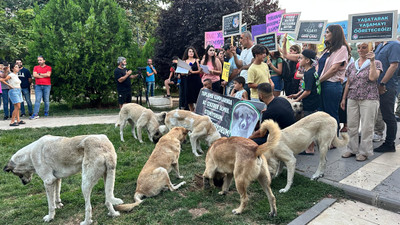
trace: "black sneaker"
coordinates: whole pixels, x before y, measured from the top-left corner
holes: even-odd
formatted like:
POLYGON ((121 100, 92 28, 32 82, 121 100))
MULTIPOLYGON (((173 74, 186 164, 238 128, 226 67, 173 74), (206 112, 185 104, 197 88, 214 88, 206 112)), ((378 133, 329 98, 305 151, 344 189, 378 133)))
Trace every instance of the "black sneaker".
POLYGON ((7 120, 8 120, 8 118, 10 117, 6 116, 2 119, 7 120))
POLYGON ((396 152, 396 149, 394 143, 390 144, 387 144, 385 141, 382 145, 374 149, 374 152, 379 152, 383 153, 388 152, 396 152))
POLYGON ((25 114, 21 114, 20 117, 25 117, 25 114))

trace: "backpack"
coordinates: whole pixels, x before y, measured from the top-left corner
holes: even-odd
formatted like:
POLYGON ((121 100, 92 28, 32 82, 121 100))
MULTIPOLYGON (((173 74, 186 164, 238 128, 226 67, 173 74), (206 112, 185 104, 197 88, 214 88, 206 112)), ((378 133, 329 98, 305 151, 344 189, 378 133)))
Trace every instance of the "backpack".
POLYGON ((291 81, 293 79, 292 75, 291 70, 287 61, 283 59, 282 60, 282 72, 281 77, 283 80, 284 81, 291 81))
MULTIPOLYGON (((319 78, 319 75, 316 70, 313 75, 314 75, 316 88, 317 90, 317 94, 320 95, 321 93, 321 86, 319 78)), ((302 86, 301 84, 303 91, 305 88, 305 84, 303 80, 302 86)))

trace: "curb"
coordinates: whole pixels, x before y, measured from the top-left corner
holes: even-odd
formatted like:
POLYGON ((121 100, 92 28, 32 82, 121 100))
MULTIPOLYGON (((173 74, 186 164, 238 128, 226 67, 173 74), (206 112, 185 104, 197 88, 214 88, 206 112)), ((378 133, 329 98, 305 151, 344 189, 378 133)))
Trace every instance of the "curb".
POLYGON ((289 225, 298 225, 307 224, 312 221, 312 220, 318 216, 325 210, 331 206, 337 199, 329 198, 324 198, 311 208, 304 213, 299 216, 288 224, 289 225))

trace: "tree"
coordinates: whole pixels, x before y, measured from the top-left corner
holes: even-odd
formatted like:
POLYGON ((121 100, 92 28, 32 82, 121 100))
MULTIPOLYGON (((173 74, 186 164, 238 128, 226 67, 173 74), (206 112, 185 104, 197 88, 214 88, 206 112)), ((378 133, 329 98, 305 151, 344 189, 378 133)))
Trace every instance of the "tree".
POLYGON ((36 57, 41 54, 46 58, 46 62, 53 67, 52 76, 52 99, 58 101, 63 100, 70 104, 83 103, 89 103, 93 106, 98 106, 103 102, 107 102, 116 97, 115 90, 115 82, 113 78, 113 71, 117 66, 116 61, 118 56, 126 56, 137 53, 132 41, 132 34, 124 10, 118 6, 114 0, 50 0, 41 11, 35 7, 36 17, 33 22, 33 41, 29 47, 30 53, 28 60, 32 64, 36 64, 36 57))

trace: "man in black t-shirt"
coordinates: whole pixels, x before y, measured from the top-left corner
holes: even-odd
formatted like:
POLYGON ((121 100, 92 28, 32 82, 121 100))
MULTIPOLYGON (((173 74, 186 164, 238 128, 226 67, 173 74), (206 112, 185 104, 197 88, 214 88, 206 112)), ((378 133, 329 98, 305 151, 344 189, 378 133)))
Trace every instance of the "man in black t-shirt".
MULTIPOLYGON (((18 77, 21 81, 21 90, 23 97, 24 97, 28 107, 29 116, 32 116, 33 112, 31 98, 30 92, 30 88, 32 81, 32 77, 30 71, 24 67, 23 66, 22 60, 16 60, 16 64, 18 65, 20 69, 18 73, 18 77)), ((25 108, 23 102, 21 105, 21 117, 26 115, 25 112, 26 114, 25 108)))
POLYGON ((119 107, 122 108, 123 104, 131 102, 132 96, 131 82, 130 78, 131 80, 139 75, 130 75, 132 74, 132 70, 127 71, 126 66, 126 58, 122 57, 118 57, 117 64, 118 62, 118 66, 115 70, 114 73, 114 77, 117 85, 118 99, 119 107))
MULTIPOLYGON (((267 106, 267 109, 263 113, 262 117, 262 121, 267 119, 271 119, 276 122, 277 122, 280 128, 283 129, 295 123, 294 112, 290 103, 285 98, 279 97, 274 97, 273 93, 273 89, 269 83, 262 83, 258 85, 257 89, 260 101, 264 102, 267 106)), ((260 145, 266 142, 268 134, 262 137, 259 130, 252 134, 249 138, 256 142, 259 146, 260 145)))

